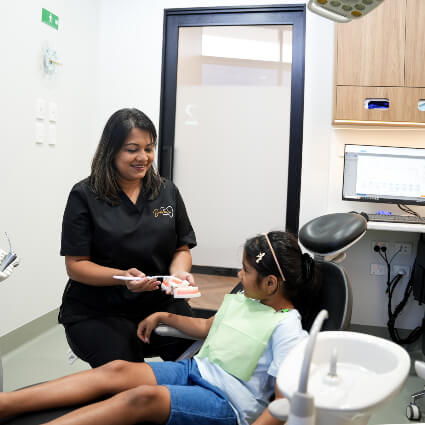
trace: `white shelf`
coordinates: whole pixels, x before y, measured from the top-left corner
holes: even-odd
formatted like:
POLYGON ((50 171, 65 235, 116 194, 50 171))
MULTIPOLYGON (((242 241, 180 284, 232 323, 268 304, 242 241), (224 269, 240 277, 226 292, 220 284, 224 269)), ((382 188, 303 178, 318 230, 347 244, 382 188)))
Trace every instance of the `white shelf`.
POLYGON ((376 230, 393 231, 412 232, 421 233, 425 233, 425 224, 407 223, 388 222, 384 222, 368 221, 367 226, 367 230, 376 230))

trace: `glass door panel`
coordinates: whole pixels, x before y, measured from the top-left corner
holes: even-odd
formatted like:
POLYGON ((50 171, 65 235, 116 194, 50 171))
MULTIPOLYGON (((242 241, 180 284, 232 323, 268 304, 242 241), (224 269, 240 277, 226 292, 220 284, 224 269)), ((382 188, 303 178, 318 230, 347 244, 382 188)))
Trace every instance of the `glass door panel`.
POLYGON ((243 242, 246 238, 262 232, 285 229, 290 127, 292 52, 292 25, 254 25, 250 26, 215 26, 179 27, 174 157, 174 181, 182 192, 198 241, 198 247, 193 250, 193 264, 231 268, 240 268, 243 242))

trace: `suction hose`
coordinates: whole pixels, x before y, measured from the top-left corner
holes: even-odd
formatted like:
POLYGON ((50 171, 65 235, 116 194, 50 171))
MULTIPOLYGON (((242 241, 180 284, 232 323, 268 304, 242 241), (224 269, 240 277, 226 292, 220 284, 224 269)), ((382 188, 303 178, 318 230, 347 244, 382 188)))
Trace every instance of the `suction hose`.
POLYGON ((323 324, 324 320, 328 318, 328 314, 327 310, 321 310, 314 321, 310 331, 310 334, 305 351, 304 358, 301 371, 299 383, 298 393, 307 393, 308 378, 312 357, 317 336, 320 331, 323 324))

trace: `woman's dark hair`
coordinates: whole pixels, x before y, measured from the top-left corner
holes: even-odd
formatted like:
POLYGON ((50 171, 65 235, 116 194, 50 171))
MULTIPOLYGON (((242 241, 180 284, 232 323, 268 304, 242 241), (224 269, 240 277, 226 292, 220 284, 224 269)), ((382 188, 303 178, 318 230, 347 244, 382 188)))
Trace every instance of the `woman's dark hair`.
MULTIPOLYGON (((137 128, 146 131, 150 134, 154 148, 157 144, 157 135, 155 127, 151 120, 142 111, 132 108, 126 108, 117 111, 110 117, 106 124, 96 151, 92 161, 91 172, 89 183, 91 188, 98 198, 116 206, 120 201, 119 194, 121 190, 117 180, 117 170, 115 164, 115 158, 132 129, 137 128)), ((142 192, 145 199, 154 199, 158 196, 163 179, 159 175, 152 165, 142 180, 143 182, 142 192)))
MULTIPOLYGON (((276 256, 285 279, 282 286, 283 294, 286 298, 290 300, 301 314, 303 319, 309 316, 310 308, 319 289, 319 282, 318 269, 312 257, 308 253, 303 254, 300 248, 296 237, 290 233, 279 231, 272 231, 267 234, 276 256)), ((259 235, 246 241, 244 248, 246 261, 256 270, 261 279, 269 275, 273 275, 277 277, 279 281, 282 281, 281 275, 274 259, 267 241, 265 235, 259 235), (259 253, 265 253, 265 255, 258 257, 259 253)))

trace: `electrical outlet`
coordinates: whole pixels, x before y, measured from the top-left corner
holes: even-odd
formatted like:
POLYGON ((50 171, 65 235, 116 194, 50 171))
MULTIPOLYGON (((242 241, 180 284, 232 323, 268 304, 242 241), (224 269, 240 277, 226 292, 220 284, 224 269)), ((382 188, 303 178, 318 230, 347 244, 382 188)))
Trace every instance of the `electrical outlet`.
POLYGON ((370 273, 372 275, 386 275, 387 273, 387 266, 384 264, 371 264, 371 268, 370 273))
POLYGON ((404 242, 400 243, 395 243, 394 246, 394 251, 395 253, 398 252, 401 254, 407 255, 411 255, 412 251, 412 243, 408 242, 404 242))
POLYGON ((395 276, 398 274, 402 274, 404 276, 405 276, 409 277, 410 273, 410 266, 406 265, 394 265, 391 267, 392 275, 395 276))
POLYGON ((389 242, 381 241, 372 241, 371 244, 371 248, 373 253, 376 253, 375 248, 377 246, 381 248, 385 247, 388 253, 390 247, 390 243, 389 242))

